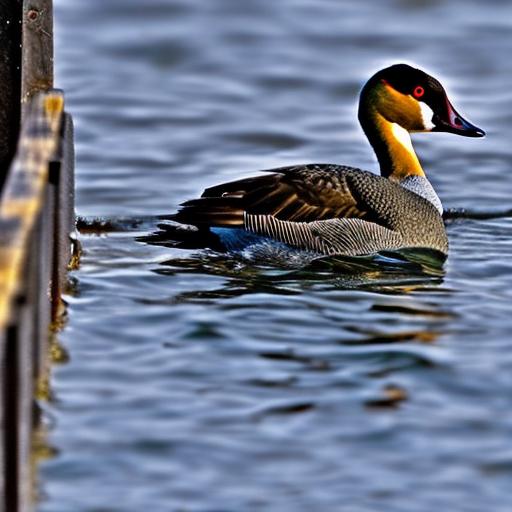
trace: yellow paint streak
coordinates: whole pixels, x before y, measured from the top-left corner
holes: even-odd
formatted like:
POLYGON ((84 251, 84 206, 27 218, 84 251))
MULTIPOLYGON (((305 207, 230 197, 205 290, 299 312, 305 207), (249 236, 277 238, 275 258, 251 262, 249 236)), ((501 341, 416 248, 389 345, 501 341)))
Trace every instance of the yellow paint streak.
POLYGON ((48 117, 54 118, 62 113, 64 109, 64 99, 61 93, 49 93, 44 99, 44 108, 45 112, 48 117))
POLYGON ((61 118, 64 111, 64 98, 61 92, 56 92, 54 93, 49 93, 44 99, 44 109, 48 123, 52 132, 56 132, 61 123, 61 118))
POLYGON ((14 246, 10 248, 1 248, 0 253, 0 327, 6 327, 9 317, 11 303, 10 299, 14 296, 18 289, 19 281, 19 272, 22 266, 23 260, 23 246, 14 246))
POLYGON ((21 131, 17 152, 9 169, 0 204, 0 230, 3 226, 16 226, 5 231, 4 242, 0 247, 0 327, 5 327, 10 320, 11 306, 19 290, 22 279, 23 266, 30 237, 42 206, 46 184, 48 180, 49 162, 55 154, 58 148, 64 102, 62 93, 55 91, 39 94, 31 100, 21 131))

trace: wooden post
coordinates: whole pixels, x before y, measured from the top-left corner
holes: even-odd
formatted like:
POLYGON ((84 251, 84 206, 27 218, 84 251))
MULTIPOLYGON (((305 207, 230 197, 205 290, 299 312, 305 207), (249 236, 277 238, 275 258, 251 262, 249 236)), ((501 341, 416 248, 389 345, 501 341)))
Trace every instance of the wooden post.
POLYGON ((22 35, 21 99, 24 106, 38 91, 49 91, 53 86, 53 9, 51 0, 23 0, 22 5, 23 14, 22 35))
POLYGON ((0 493, 2 497, 0 511, 23 512, 30 510, 30 462, 34 375, 40 375, 46 358, 49 329, 52 318, 52 301, 66 268, 58 265, 59 257, 57 251, 61 237, 55 230, 60 229, 69 232, 71 228, 68 219, 69 206, 62 208, 66 215, 66 222, 59 220, 59 198, 72 199, 69 192, 59 192, 65 182, 59 173, 52 176, 51 169, 59 162, 59 167, 70 169, 69 164, 61 165, 62 147, 72 142, 62 140, 64 118, 62 93, 58 91, 35 95, 27 107, 16 154, 6 180, 0 205, 0 346, 2 378, 2 390, 0 394, 0 407, 2 411, 2 444, 0 451, 3 462, 0 493))
POLYGON ((53 20, 51 0, 0 0, 0 512, 27 512, 32 509, 30 467, 31 433, 34 416, 34 379, 44 374, 48 361, 47 352, 50 326, 59 313, 60 297, 66 286, 66 272, 71 253, 69 236, 74 230, 74 177, 73 127, 71 117, 64 113, 63 94, 53 89, 53 20))

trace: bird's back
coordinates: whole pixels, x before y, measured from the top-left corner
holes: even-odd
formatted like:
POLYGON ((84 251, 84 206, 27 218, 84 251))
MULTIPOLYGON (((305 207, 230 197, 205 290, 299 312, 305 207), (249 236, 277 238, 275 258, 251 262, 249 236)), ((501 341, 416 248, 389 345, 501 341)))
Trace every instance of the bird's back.
POLYGON ((360 255, 405 248, 425 248, 447 253, 448 243, 442 218, 435 206, 424 198, 383 177, 355 168, 329 164, 313 164, 309 165, 279 168, 255 177, 222 184, 205 190, 201 198, 185 202, 174 218, 177 222, 201 227, 242 229, 296 247, 324 254, 360 255))

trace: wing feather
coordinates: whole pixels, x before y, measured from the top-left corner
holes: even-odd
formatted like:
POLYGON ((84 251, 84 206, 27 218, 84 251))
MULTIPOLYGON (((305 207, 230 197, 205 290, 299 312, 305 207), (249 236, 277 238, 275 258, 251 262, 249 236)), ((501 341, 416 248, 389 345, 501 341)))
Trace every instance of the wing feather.
POLYGON ((209 223, 213 226, 244 226, 244 214, 270 216, 280 220, 295 222, 309 222, 337 218, 359 218, 364 219, 370 216, 374 222, 376 217, 360 199, 361 195, 354 188, 354 184, 348 178, 350 174, 357 173, 369 174, 369 179, 384 179, 368 173, 348 167, 323 164, 279 168, 265 174, 222 184, 206 189, 200 198, 185 202, 173 219, 179 222, 196 225, 209 223))

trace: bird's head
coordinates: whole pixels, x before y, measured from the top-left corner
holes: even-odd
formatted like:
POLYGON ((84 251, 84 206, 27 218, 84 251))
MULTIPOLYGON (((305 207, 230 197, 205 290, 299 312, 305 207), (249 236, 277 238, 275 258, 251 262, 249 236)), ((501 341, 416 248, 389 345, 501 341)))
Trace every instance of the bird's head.
POLYGON ((485 132, 462 117, 453 107, 443 87, 438 80, 424 72, 405 64, 397 64, 377 72, 367 83, 362 90, 359 113, 360 121, 367 113, 368 109, 372 109, 390 123, 395 123, 410 132, 448 132, 468 137, 483 137, 485 132))

